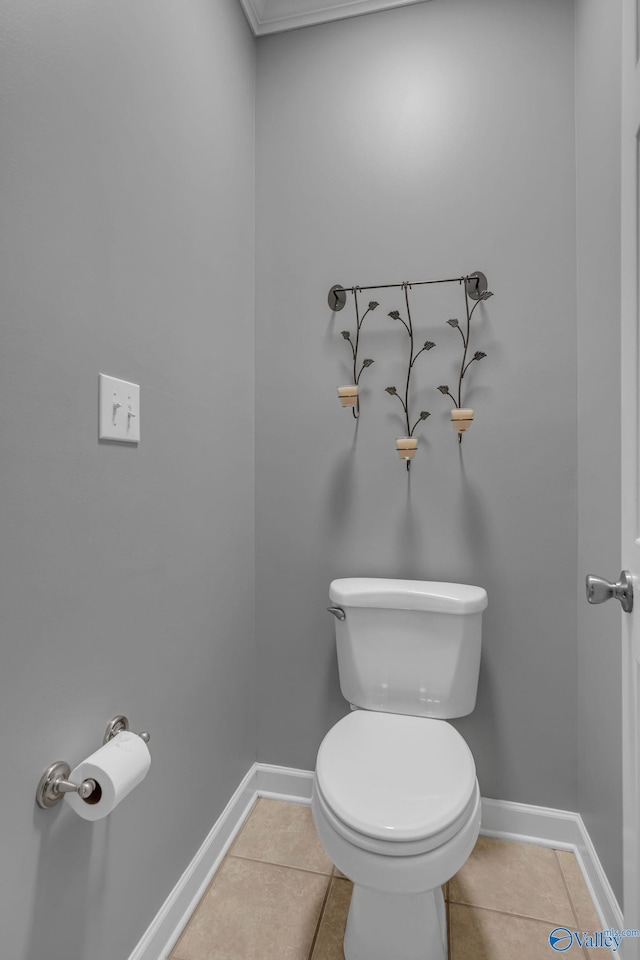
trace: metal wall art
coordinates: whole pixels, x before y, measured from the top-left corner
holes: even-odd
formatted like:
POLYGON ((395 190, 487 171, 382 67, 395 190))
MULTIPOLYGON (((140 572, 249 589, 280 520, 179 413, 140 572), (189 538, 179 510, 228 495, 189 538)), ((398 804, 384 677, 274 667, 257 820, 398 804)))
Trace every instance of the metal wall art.
POLYGON ((471 324, 471 318, 479 303, 488 300, 493 294, 487 288, 486 277, 482 274, 476 274, 481 280, 474 286, 470 286, 466 281, 464 289, 465 295, 466 331, 462 329, 457 319, 448 319, 447 324, 460 333, 463 343, 463 350, 458 381, 457 398, 450 392, 449 386, 445 384, 437 388, 444 395, 449 396, 455 405, 451 412, 451 421, 458 434, 458 439, 461 443, 463 434, 470 426, 474 416, 474 409, 462 407, 462 382, 471 364, 486 357, 486 353, 476 350, 472 357, 468 359, 471 324), (477 301, 470 310, 470 299, 477 301))
POLYGON ((358 355, 362 325, 367 315, 379 306, 377 301, 371 301, 361 318, 357 295, 366 290, 400 288, 404 291, 406 319, 396 309, 387 314, 391 319, 402 323, 409 338, 409 348, 407 374, 403 392, 399 392, 395 385, 384 388, 389 395, 397 397, 403 408, 407 435, 396 440, 396 451, 409 469, 418 445, 418 438, 413 435, 416 427, 430 416, 429 410, 422 410, 412 425, 410 388, 414 365, 420 354, 431 351, 437 344, 428 340, 416 351, 413 325, 409 300, 409 291, 412 287, 440 283, 458 283, 464 285, 466 322, 464 330, 457 319, 447 320, 448 325, 459 332, 463 342, 463 350, 458 379, 457 398, 446 383, 438 387, 441 394, 449 396, 455 405, 450 417, 460 441, 473 420, 474 410, 462 407, 462 386, 464 378, 471 364, 484 358, 486 354, 478 349, 470 358, 469 351, 472 318, 478 304, 487 300, 493 295, 487 288, 487 277, 480 270, 469 275, 439 280, 408 282, 381 285, 345 287, 335 284, 329 292, 328 301, 330 308, 335 312, 341 311, 346 304, 348 291, 353 294, 356 314, 355 340, 347 329, 340 332, 351 348, 353 365, 353 383, 338 388, 338 394, 343 407, 351 407, 354 418, 359 417, 359 404, 358 387, 363 370, 372 365, 374 360, 370 358, 364 359, 359 367, 358 355), (476 302, 470 307, 470 301, 476 302))
POLYGON ((426 341, 420 350, 414 354, 414 336, 408 294, 409 284, 403 284, 407 316, 406 322, 397 310, 392 311, 387 315, 394 320, 400 320, 406 330, 409 337, 409 358, 404 398, 399 394, 395 385, 385 388, 387 393, 398 398, 403 406, 406 424, 406 437, 396 438, 396 448, 401 459, 405 461, 408 471, 418 445, 418 439, 414 437, 414 430, 419 423, 427 419, 430 415, 429 411, 422 410, 418 418, 411 427, 410 423, 411 419, 410 410, 410 388, 411 376, 414 364, 420 354, 430 351, 436 344, 431 341, 426 341))
MULTIPOLYGON (((356 318, 356 327, 355 340, 352 340, 350 331, 346 330, 341 331, 342 337, 348 342, 352 352, 353 368, 353 379, 351 384, 338 387, 338 395, 343 407, 350 407, 354 418, 359 418, 359 383, 362 372, 373 364, 375 360, 365 357, 358 371, 358 355, 360 340, 360 334, 363 322, 368 314, 377 308, 379 304, 375 301, 370 301, 367 309, 361 318, 359 313, 358 294, 359 288, 355 286, 353 290, 356 318)), ((330 293, 330 300, 333 292, 334 287, 330 293)))

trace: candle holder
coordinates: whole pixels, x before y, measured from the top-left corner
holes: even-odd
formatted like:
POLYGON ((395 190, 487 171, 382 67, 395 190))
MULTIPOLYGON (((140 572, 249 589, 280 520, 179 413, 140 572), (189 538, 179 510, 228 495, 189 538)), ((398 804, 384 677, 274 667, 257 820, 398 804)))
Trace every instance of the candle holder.
POLYGON ((399 320, 405 328, 409 337, 409 358, 404 395, 404 400, 394 385, 385 388, 386 392, 400 400, 404 411, 407 430, 407 436, 396 441, 396 445, 400 458, 405 460, 407 469, 410 470, 410 463, 414 456, 418 441, 413 436, 416 426, 430 416, 429 411, 423 410, 413 425, 411 427, 410 404, 410 387, 412 371, 418 356, 433 349, 436 345, 433 341, 425 341, 422 347, 414 355, 414 334, 410 308, 408 292, 410 284, 403 283, 407 316, 406 322, 397 310, 392 311, 387 315, 394 320, 399 320))
MULTIPOLYGON (((368 314, 377 308, 378 302, 371 300, 364 314, 360 317, 358 298, 359 287, 351 288, 354 296, 356 319, 355 340, 352 340, 350 331, 346 330, 341 331, 342 337, 351 346, 353 367, 353 384, 337 388, 342 407, 351 407, 353 418, 358 419, 360 411, 358 386, 363 370, 371 366, 375 361, 371 358, 364 358, 358 370, 358 354, 360 343, 360 334, 363 323, 368 314)), ((330 306, 333 298, 333 311, 342 309, 346 301, 346 291, 336 285, 331 290, 329 296, 330 306)))
POLYGON ((463 435, 470 426, 474 417, 474 409, 462 407, 462 384, 465 376, 471 364, 486 357, 486 353, 482 351, 476 351, 468 361, 469 346, 471 327, 471 320, 478 305, 493 296, 492 292, 487 289, 487 281, 485 275, 479 271, 465 278, 464 286, 466 321, 466 328, 464 332, 457 319, 448 319, 447 324, 454 329, 458 330, 463 342, 463 351, 458 380, 457 398, 451 393, 448 384, 439 385, 438 390, 444 395, 449 396, 455 405, 451 412, 451 420, 458 435, 458 440, 461 444, 463 435), (476 301, 474 305, 470 307, 470 300, 476 301))

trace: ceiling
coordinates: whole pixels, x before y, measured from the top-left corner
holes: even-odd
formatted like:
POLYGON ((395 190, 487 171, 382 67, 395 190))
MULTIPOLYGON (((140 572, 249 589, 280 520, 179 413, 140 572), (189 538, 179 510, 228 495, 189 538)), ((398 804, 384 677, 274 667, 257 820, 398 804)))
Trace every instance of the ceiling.
POLYGON ((256 37, 326 22, 394 8, 425 1, 423 0, 239 0, 256 37))

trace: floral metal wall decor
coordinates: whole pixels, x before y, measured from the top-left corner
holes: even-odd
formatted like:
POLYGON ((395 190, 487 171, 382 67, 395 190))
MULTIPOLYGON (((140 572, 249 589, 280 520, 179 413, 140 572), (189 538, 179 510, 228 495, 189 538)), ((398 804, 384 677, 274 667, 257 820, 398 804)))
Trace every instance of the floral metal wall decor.
POLYGON ((368 314, 377 308, 379 304, 375 301, 370 301, 364 314, 360 318, 358 299, 359 287, 354 287, 353 291, 356 317, 356 327, 355 340, 352 340, 350 331, 346 330, 341 331, 342 338, 349 343, 352 352, 353 370, 353 379, 351 384, 338 387, 338 395, 343 407, 350 407, 354 418, 358 419, 360 410, 359 395, 359 382, 363 370, 371 366, 375 361, 371 358, 365 358, 358 371, 358 355, 361 329, 364 321, 368 314))
POLYGON ((438 390, 444 395, 448 395, 454 403, 454 408, 451 412, 451 420, 457 432, 459 441, 461 444, 463 434, 473 422, 474 412, 473 408, 462 408, 462 386, 463 380, 472 362, 479 361, 487 356, 485 352, 478 350, 468 360, 472 316, 478 305, 493 296, 492 292, 486 289, 486 278, 484 278, 484 288, 474 296, 474 290, 470 295, 467 282, 464 288, 465 297, 466 327, 464 332, 456 318, 447 320, 448 325, 459 332, 463 342, 463 350, 458 379, 457 398, 453 396, 447 384, 439 385, 438 390), (470 310, 469 298, 477 300, 470 310))
POLYGON ((462 407, 462 393, 463 381, 472 363, 485 358, 487 354, 478 349, 470 356, 471 321, 478 304, 487 300, 494 294, 488 290, 486 277, 480 270, 466 276, 435 280, 348 287, 334 285, 329 292, 328 299, 329 305, 334 312, 341 311, 345 305, 348 291, 354 295, 356 318, 355 340, 347 329, 340 332, 351 348, 353 365, 353 383, 338 388, 338 394, 343 406, 351 407, 354 418, 359 417, 359 404, 358 387, 363 370, 372 365, 374 360, 370 358, 364 359, 359 367, 358 355, 362 325, 368 314, 379 306, 377 301, 370 301, 364 314, 360 318, 358 294, 366 290, 401 288, 404 292, 406 311, 406 320, 397 309, 387 314, 391 319, 402 323, 409 338, 409 349, 407 375, 403 393, 394 386, 384 388, 389 395, 397 397, 403 408, 407 436, 396 439, 396 447, 400 459, 405 461, 408 471, 417 449, 418 439, 414 434, 417 426, 431 415, 428 410, 422 410, 413 424, 410 410, 411 404, 411 378, 416 360, 422 353, 431 351, 437 344, 428 340, 416 351, 413 325, 409 300, 409 291, 412 287, 440 283, 458 283, 464 285, 466 323, 464 329, 456 318, 447 321, 449 326, 458 330, 463 342, 463 349, 458 379, 457 396, 452 393, 447 383, 437 387, 441 394, 449 396, 454 403, 451 418, 458 435, 459 442, 473 420, 474 409, 462 407), (472 307, 469 301, 475 301, 472 307))
POLYGON ((410 384, 414 364, 420 354, 428 352, 437 345, 431 341, 425 341, 423 346, 414 355, 414 335, 408 294, 409 284, 404 283, 404 289, 407 317, 406 322, 397 310, 392 311, 388 314, 390 318, 400 321, 405 328, 409 337, 409 358, 406 381, 403 399, 394 385, 385 388, 387 393, 398 398, 403 406, 406 424, 406 436, 396 439, 396 448, 401 459, 405 461, 408 471, 417 448, 418 438, 414 437, 415 428, 421 422, 426 420, 430 415, 429 411, 422 410, 416 422, 411 427, 410 402, 410 384))

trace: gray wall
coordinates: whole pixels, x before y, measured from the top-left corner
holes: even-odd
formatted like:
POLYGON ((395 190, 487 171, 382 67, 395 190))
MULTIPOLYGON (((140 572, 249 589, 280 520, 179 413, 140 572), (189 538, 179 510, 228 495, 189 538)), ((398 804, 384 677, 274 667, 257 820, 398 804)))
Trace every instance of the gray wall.
POLYGON ((0 352, 1 489, 0 556, 2 770, 5 774, 0 822, 2 955, 15 960, 54 958, 121 960, 129 955, 255 758, 253 599, 253 229, 254 43, 237 0, 109 0, 3 0, 0 10, 0 165, 2 172, 2 348, 0 352), (100 745, 106 722, 117 712, 128 713, 134 729, 151 731, 152 766, 147 779, 108 819, 94 824, 80 820, 65 806, 42 813, 34 805, 35 786, 46 765, 62 757, 74 765, 100 745), (141 383, 142 441, 138 449, 97 441, 97 388, 99 371, 141 383))
POLYGON ((484 0, 480 17, 476 0, 437 1, 259 40, 257 64, 256 525, 260 760, 311 768, 323 733, 348 709, 338 690, 332 620, 325 610, 330 579, 350 575, 401 576, 479 583, 489 591, 479 699, 475 713, 458 724, 474 751, 483 795, 568 809, 577 809, 576 503, 575 202, 573 4, 568 0, 484 0), (359 427, 337 401, 335 386, 349 381, 349 351, 339 332, 354 325, 353 304, 333 317, 326 302, 330 285, 451 277, 478 269, 485 271, 496 296, 477 312, 474 346, 489 355, 470 372, 468 400, 477 417, 460 450, 448 419, 450 406, 435 387, 452 379, 461 341, 445 321, 464 312, 462 292, 456 286, 415 291, 414 316, 418 340, 434 339, 438 347, 415 365, 415 408, 430 410, 410 479, 395 453, 394 438, 403 434, 398 405, 383 389, 401 378, 407 337, 386 313, 403 305, 396 291, 378 291, 380 306, 363 328, 363 353, 377 360, 362 378, 364 397, 359 427))
POLYGON ((621 676, 620 611, 616 604, 589 607, 584 600, 584 578, 589 572, 615 579, 620 567, 620 433, 619 429, 620 321, 620 68, 621 6, 618 0, 577 0, 576 7, 577 197, 578 381, 578 525, 579 783, 579 808, 619 902, 622 903, 622 826, 620 682, 621 676))

